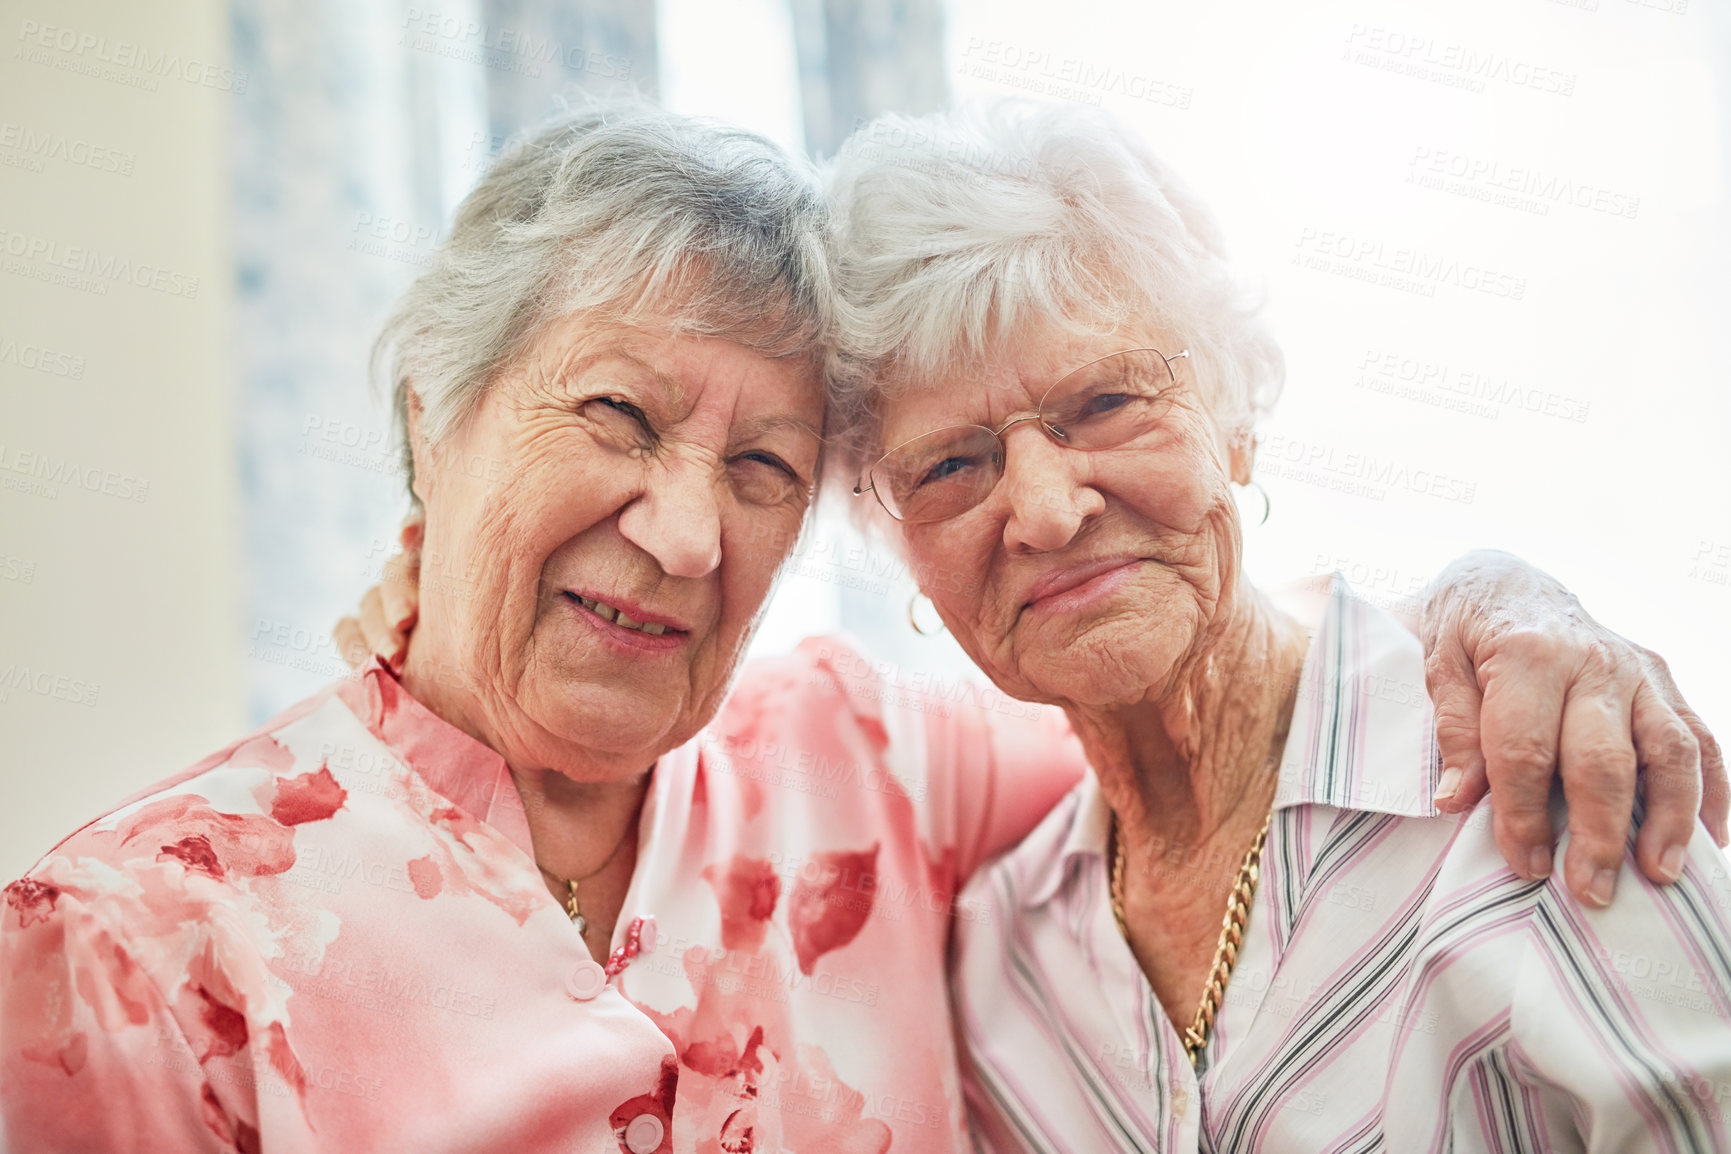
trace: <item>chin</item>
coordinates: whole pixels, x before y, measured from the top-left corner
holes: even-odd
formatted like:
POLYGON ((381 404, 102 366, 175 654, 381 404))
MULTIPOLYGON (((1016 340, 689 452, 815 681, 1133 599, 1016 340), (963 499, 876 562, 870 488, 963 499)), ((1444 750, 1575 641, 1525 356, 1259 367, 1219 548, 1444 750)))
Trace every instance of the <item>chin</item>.
POLYGON ((1169 684, 1187 648, 1187 637, 1140 616, 1132 619, 1114 619, 1096 624, 1060 642, 1042 640, 1031 656, 1020 663, 1025 679, 1036 687, 1041 699, 1096 707, 1129 706, 1159 696, 1169 684))
POLYGON ((531 671, 518 695, 525 713, 542 730, 555 739, 597 753, 623 755, 642 753, 651 761, 679 742, 671 739, 687 704, 671 684, 646 686, 625 682, 607 684, 576 677, 538 677, 531 671))

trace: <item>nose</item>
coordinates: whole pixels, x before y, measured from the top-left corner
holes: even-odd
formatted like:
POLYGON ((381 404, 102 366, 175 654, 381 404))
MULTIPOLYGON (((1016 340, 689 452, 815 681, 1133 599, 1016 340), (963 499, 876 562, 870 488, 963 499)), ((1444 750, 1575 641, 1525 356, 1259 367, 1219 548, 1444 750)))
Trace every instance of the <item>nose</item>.
POLYGON ((1104 497, 1084 479, 1088 454, 1057 445, 1032 424, 1005 432, 1005 472, 1000 484, 1006 492, 1008 512, 1003 534, 1004 545, 1013 552, 1045 552, 1063 548, 1072 541, 1085 520, 1104 511, 1104 497), (1007 440, 1019 431, 1018 444, 1011 450, 1007 440))
POLYGON ((653 557, 665 573, 673 577, 698 578, 715 571, 721 560, 721 529, 714 470, 699 461, 664 460, 656 465, 641 494, 619 514, 620 534, 653 557))

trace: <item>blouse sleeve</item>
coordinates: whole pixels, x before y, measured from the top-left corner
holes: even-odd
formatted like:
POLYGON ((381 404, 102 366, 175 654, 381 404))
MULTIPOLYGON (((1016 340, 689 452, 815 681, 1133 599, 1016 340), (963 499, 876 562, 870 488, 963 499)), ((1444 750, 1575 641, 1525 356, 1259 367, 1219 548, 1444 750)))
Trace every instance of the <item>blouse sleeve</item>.
POLYGON ((38 877, 28 877, 5 887, 0 905, 0 1151, 128 1150, 150 1154, 186 1151, 245 1151, 257 1149, 257 1130, 238 1115, 250 1112, 249 1091, 220 1053, 197 1054, 167 1004, 122 938, 103 927, 76 895, 38 877))
POLYGON ((1081 779, 1087 763, 1062 711, 1052 707, 1034 706, 998 695, 999 707, 993 701, 951 714, 946 723, 928 729, 929 757, 938 797, 949 793, 954 809, 958 890, 982 864, 1020 842, 1081 779))
POLYGON ((801 753, 823 756, 861 750, 897 780, 915 811, 918 832, 957 890, 982 863, 1023 839, 1082 777, 1086 763, 1061 711, 1009 698, 984 681, 937 678, 870 657, 843 637, 808 638, 793 656, 757 663, 736 691, 721 722, 731 738, 752 737, 812 746, 801 753))

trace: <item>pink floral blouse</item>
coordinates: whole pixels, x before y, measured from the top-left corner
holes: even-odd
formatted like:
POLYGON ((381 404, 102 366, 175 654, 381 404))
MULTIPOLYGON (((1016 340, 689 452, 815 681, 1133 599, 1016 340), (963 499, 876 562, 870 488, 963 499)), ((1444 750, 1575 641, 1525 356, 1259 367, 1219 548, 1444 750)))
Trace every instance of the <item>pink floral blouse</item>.
POLYGON ((1058 714, 978 692, 898 687, 843 643, 811 639, 792 656, 751 665, 711 728, 658 762, 642 818, 640 857, 607 959, 593 959, 536 870, 522 804, 500 757, 426 711, 379 665, 294 707, 263 729, 77 831, 4 892, 0 925, 0 1149, 11 1151, 481 1151, 911 1152, 959 1150, 967 1144, 943 965, 953 894, 983 860, 1021 838, 1081 776, 1083 759, 1058 714))

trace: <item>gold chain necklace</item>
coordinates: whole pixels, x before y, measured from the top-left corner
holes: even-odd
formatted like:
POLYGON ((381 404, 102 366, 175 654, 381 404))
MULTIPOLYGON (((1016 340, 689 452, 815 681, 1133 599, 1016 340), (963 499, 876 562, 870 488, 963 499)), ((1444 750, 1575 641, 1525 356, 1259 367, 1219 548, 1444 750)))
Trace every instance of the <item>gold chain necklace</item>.
MULTIPOLYGON (((1191 1024, 1182 1034, 1182 1044, 1193 1066, 1206 1043, 1242 946, 1250 909, 1260 877, 1260 862, 1272 816, 1271 812, 1245 855, 1235 882, 1229 894, 1227 909, 1204 996, 1191 1024)), ((1124 879, 1126 855, 1115 812, 1111 816, 1110 834, 1113 844, 1113 862, 1109 888, 1111 908, 1120 933, 1129 941, 1129 931, 1124 910, 1124 879)))
POLYGON ((618 843, 599 867, 580 878, 566 879, 537 864, 542 873, 556 884, 563 883, 567 891, 565 907, 571 921, 580 935, 586 933, 588 922, 581 909, 578 892, 580 883, 591 880, 605 871, 618 855, 635 828, 635 820, 628 824, 618 843))

